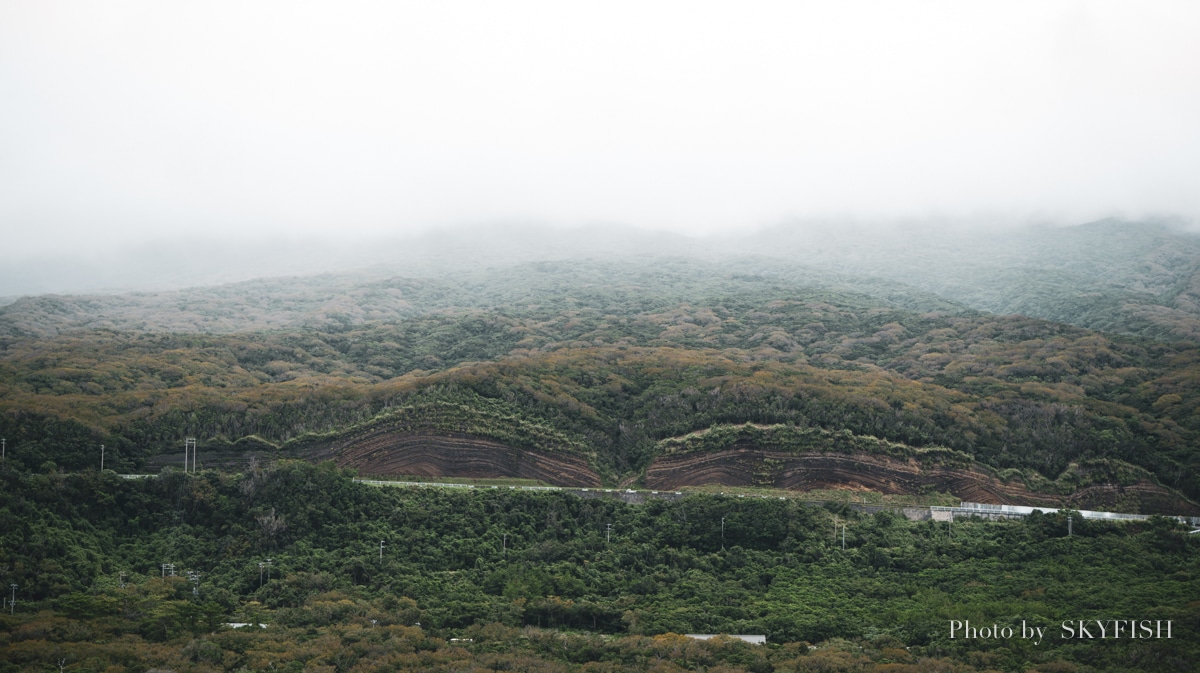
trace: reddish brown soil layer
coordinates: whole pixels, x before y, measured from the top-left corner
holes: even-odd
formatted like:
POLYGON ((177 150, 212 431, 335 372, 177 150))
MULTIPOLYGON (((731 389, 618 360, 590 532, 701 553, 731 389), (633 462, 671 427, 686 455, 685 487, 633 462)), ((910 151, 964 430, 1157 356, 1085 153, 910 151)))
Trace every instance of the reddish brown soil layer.
POLYGON ((361 475, 406 475, 432 477, 497 478, 501 477, 531 479, 562 486, 600 486, 599 476, 583 457, 577 455, 512 448, 496 442, 462 434, 407 433, 403 434, 382 430, 340 439, 331 443, 306 448, 300 456, 312 460, 332 459, 340 467, 356 468, 361 475))
POLYGON ((767 487, 795 490, 831 489, 865 489, 888 494, 916 494, 933 491, 951 493, 965 501, 998 504, 1065 506, 1080 509, 1106 510, 1118 506, 1137 506, 1137 511, 1190 515, 1200 514, 1200 508, 1159 485, 1144 481, 1124 486, 1108 484, 1090 486, 1068 496, 1033 492, 1020 482, 1004 482, 988 474, 960 467, 922 466, 916 462, 876 455, 819 453, 792 454, 742 447, 714 453, 692 453, 662 456, 648 467, 646 482, 648 488, 666 490, 708 484, 767 487))

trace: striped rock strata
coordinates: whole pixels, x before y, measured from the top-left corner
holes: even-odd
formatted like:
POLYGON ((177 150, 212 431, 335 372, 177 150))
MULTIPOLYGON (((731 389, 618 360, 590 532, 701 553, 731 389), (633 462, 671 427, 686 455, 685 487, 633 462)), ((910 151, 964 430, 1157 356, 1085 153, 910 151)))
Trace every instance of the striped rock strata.
POLYGON ((934 491, 951 493, 966 501, 999 504, 1066 506, 1081 509, 1107 509, 1117 505, 1127 506, 1136 503, 1138 511, 1193 515, 1200 514, 1200 508, 1159 485, 1144 480, 1123 487, 1113 484, 1092 485, 1067 496, 1030 491, 1022 482, 1004 482, 986 473, 962 467, 940 466, 923 466, 916 462, 869 454, 797 453, 774 452, 744 447, 723 451, 683 453, 659 457, 648 467, 646 481, 647 488, 667 490, 707 484, 768 487, 793 490, 833 489, 863 489, 889 494, 916 494, 934 491))
POLYGON ((340 467, 354 468, 362 475, 388 476, 403 475, 430 477, 494 478, 499 477, 533 479, 561 486, 600 486, 600 477, 585 458, 576 454, 512 448, 494 441, 459 433, 400 433, 381 429, 306 447, 298 457, 317 461, 331 459, 340 467))

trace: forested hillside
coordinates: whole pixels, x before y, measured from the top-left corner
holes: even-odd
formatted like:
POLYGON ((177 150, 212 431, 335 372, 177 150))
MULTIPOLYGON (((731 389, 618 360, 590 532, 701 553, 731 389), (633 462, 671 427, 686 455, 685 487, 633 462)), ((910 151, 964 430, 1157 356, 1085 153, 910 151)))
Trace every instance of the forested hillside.
POLYGON ((0 671, 33 671, 60 664, 75 670, 309 670, 518 670, 943 671, 1008 670, 1179 671, 1198 655, 1199 541, 1166 519, 1127 524, 1074 520, 1071 532, 1062 514, 1007 522, 912 522, 888 512, 864 516, 840 506, 812 507, 793 500, 700 496, 635 505, 558 493, 381 488, 359 485, 329 464, 283 463, 235 475, 170 473, 147 480, 124 480, 109 472, 38 475, 0 466, 0 580, 18 585, 16 610, 0 617, 0 671), (1064 640, 1062 620, 1118 618, 1172 620, 1172 640, 1064 640), (1048 630, 1045 639, 951 639, 950 620, 1019 627, 1021 620, 1048 630), (700 643, 664 633, 765 633, 767 647, 720 641, 700 643), (225 621, 268 623, 267 630, 220 630, 225 621))
MULTIPOLYGON (((970 308, 996 314, 1019 314, 1104 331, 1139 335, 1165 341, 1200 339, 1200 235, 1170 223, 1106 220, 1071 227, 1043 226, 968 228, 916 224, 886 228, 851 222, 812 222, 766 229, 750 237, 699 239, 620 228, 569 231, 531 228, 479 229, 357 246, 302 246, 297 243, 244 250, 201 245, 178 249, 145 249, 95 269, 76 259, 60 272, 66 277, 86 267, 94 280, 76 284, 89 289, 109 273, 111 287, 178 287, 181 279, 195 278, 192 288, 172 291, 8 297, 0 286, 0 334, 47 335, 79 327, 181 331, 232 332, 306 325, 349 324, 400 318, 446 307, 487 307, 557 295, 566 287, 603 283, 606 288, 676 293, 699 290, 694 277, 680 286, 679 268, 707 270, 701 285, 743 274, 813 288, 862 292, 895 307, 920 311, 970 308), (219 285, 227 277, 273 277, 219 285), (596 272, 595 262, 605 265, 619 276, 596 272), (203 274, 218 259, 221 273, 203 274), (139 282, 136 270, 155 270, 139 282)), ((11 268, 0 273, 0 283, 18 287, 23 276, 47 273, 44 265, 14 276, 11 268)))
POLYGON ((6 308, 7 336, 0 339, 0 409, 13 456, 34 470, 48 459, 69 470, 93 464, 100 442, 114 451, 108 464, 134 470, 156 453, 177 451, 184 436, 196 436, 205 447, 250 440, 249 448, 278 447, 282 454, 314 438, 383 420, 435 400, 456 404, 474 435, 513 443, 514 433, 467 418, 490 405, 529 427, 542 427, 585 455, 607 484, 638 478, 659 453, 658 443, 718 424, 779 423, 853 433, 915 447, 949 447, 1026 482, 1058 479, 1070 468, 1081 482, 1151 478, 1193 500, 1197 499, 1198 355, 1195 345, 1111 335, 1030 318, 982 314, 918 293, 897 291, 884 298, 695 262, 537 262, 467 278, 393 279, 338 290, 343 279, 274 281, 261 296, 250 286, 206 290, 185 307, 197 321, 189 332, 179 297, 109 297, 108 327, 36 322, 24 310, 77 299, 34 298, 6 308), (257 314, 280 322, 279 330, 201 332, 205 320, 253 326, 257 314), (147 329, 132 330, 133 310, 145 311, 147 329), (49 426, 65 438, 47 442, 49 426))
POLYGON ((1112 219, 1071 227, 1042 226, 974 231, 969 229, 912 227, 881 231, 851 226, 837 230, 814 228, 783 228, 763 233, 758 243, 763 254, 787 252, 793 261, 821 271, 838 273, 848 287, 858 287, 864 278, 889 281, 928 292, 979 310, 1000 314, 1022 314, 1099 330, 1142 335, 1163 340, 1200 340, 1200 236, 1163 222, 1133 222, 1112 219))
POLYGON ((1165 517, 1119 525, 1039 514, 1020 521, 913 522, 892 511, 866 516, 839 504, 817 507, 788 496, 803 490, 1168 514, 1200 514, 1200 350, 1191 285, 1197 257, 1193 236, 1155 225, 1109 223, 1015 239, 912 239, 862 249, 763 232, 759 242, 624 254, 631 241, 585 254, 553 239, 555 255, 471 260, 486 238, 402 271, 385 265, 360 273, 271 279, 159 293, 23 297, 0 309, 0 582, 18 587, 0 626, 0 671, 313 670, 1175 671, 1197 657, 1197 538, 1165 517), (698 494, 635 505, 562 493, 377 488, 354 483, 348 465, 366 475, 519 480, 584 487, 729 490, 745 497, 698 494), (1180 636, 1169 640, 1063 641, 1063 619, 1170 619, 1180 636), (1049 641, 949 639, 950 620, 1050 627, 1049 641), (769 646, 683 640, 678 632, 766 633, 769 646), (179 473, 186 437, 198 440, 199 474, 179 473), (268 630, 225 630, 222 622, 261 622, 268 630), (158 475, 127 481, 113 472, 158 475))

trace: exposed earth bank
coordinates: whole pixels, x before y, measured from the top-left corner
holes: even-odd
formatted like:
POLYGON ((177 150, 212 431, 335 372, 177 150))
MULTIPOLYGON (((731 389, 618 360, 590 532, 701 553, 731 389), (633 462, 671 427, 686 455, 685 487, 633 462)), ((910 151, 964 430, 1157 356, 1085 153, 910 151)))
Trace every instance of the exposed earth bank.
POLYGON ((315 461, 332 460, 340 467, 355 468, 361 475, 484 478, 518 478, 539 480, 553 485, 592 487, 601 485, 600 477, 584 457, 576 454, 513 448, 491 440, 458 433, 437 434, 431 433, 405 434, 382 431, 306 447, 299 457, 315 461))
POLYGON ((934 492, 948 492, 966 501, 995 504, 1038 505, 1086 509, 1190 515, 1200 514, 1200 508, 1162 486, 1144 479, 1128 485, 1094 484, 1068 494, 1055 494, 1033 491, 1020 481, 1004 481, 987 473, 962 467, 921 465, 917 461, 870 454, 806 453, 798 454, 763 450, 750 446, 739 446, 729 450, 707 453, 693 452, 659 457, 648 467, 645 484, 648 488, 667 490, 711 484, 731 486, 752 486, 804 491, 816 489, 858 489, 890 494, 916 494, 934 492))
MULTIPOLYGON (((1005 479, 983 466, 933 463, 867 452, 781 451, 766 449, 747 441, 738 441, 725 450, 669 453, 655 458, 645 471, 645 488, 666 491, 708 485, 769 488, 802 491, 832 489, 872 491, 885 494, 916 495, 941 492, 972 502, 1198 516, 1200 508, 1178 493, 1146 478, 1120 483, 1090 483, 1071 490, 1032 488, 1021 478, 1005 479)), ((251 456, 299 458, 315 462, 332 460, 337 466, 356 469, 361 476, 395 477, 506 478, 532 479, 560 487, 601 487, 601 476, 584 454, 513 447, 494 439, 429 429, 415 432, 380 427, 319 441, 311 441, 284 451, 235 449, 200 452, 202 467, 243 468, 251 456)), ((180 463, 182 456, 160 456, 150 462, 150 469, 180 463)))

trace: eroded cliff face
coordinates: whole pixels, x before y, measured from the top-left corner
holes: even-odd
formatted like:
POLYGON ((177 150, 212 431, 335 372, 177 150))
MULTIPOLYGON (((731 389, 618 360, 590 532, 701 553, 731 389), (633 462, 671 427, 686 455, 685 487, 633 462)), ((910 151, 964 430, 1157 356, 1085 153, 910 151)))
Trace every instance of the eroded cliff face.
POLYGON ((1161 486, 1148 481, 1122 486, 1113 484, 1091 485, 1067 496, 1032 491, 1020 482, 1005 482, 985 472, 959 467, 922 465, 915 461, 868 454, 792 453, 766 451, 749 446, 737 446, 726 451, 686 453, 662 456, 654 460, 647 470, 646 484, 648 488, 665 490, 710 484, 766 487, 793 490, 831 489, 863 489, 889 494, 916 494, 934 491, 951 493, 966 501, 996 504, 1039 505, 1085 509, 1133 511, 1191 515, 1200 514, 1200 508, 1161 486))
POLYGON ((576 454, 512 448, 497 442, 464 434, 427 432, 411 433, 377 430, 306 447, 299 456, 311 460, 332 460, 340 467, 354 468, 363 476, 392 476, 405 475, 429 477, 497 478, 502 477, 540 480, 553 485, 591 487, 600 485, 599 475, 589 465, 585 458, 576 454))

